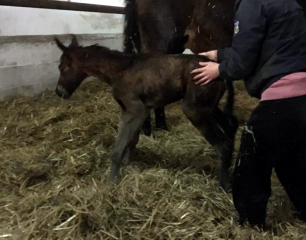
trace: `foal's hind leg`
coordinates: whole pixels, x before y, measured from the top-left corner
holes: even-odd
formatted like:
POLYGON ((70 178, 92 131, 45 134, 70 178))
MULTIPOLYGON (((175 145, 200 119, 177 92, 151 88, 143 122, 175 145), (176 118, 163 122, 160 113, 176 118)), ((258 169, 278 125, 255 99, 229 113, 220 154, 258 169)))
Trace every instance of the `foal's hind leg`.
POLYGON ((138 131, 134 134, 133 138, 128 146, 127 150, 124 156, 124 160, 128 162, 134 159, 136 154, 136 146, 139 140, 140 130, 138 131))
POLYGON ((231 165, 232 154, 234 145, 233 140, 229 137, 224 128, 222 121, 219 116, 215 116, 214 111, 209 107, 202 107, 193 105, 189 105, 185 100, 182 107, 183 111, 187 117, 192 123, 200 132, 211 145, 212 145, 216 152, 221 165, 220 167, 219 180, 221 187, 226 191, 228 191, 230 186, 229 177, 229 169, 231 165))
POLYGON ((235 116, 230 113, 226 113, 222 111, 218 108, 215 108, 213 112, 214 119, 215 118, 216 118, 218 122, 222 127, 228 137, 233 141, 234 141, 235 135, 237 130, 239 126, 239 124, 238 120, 235 116))
POLYGON ((138 141, 138 137, 144 120, 148 113, 148 112, 145 108, 142 103, 137 104, 133 103, 132 109, 128 109, 122 113, 122 121, 120 129, 112 157, 112 162, 110 178, 111 182, 116 182, 124 157, 130 158, 133 154, 136 145, 138 141))

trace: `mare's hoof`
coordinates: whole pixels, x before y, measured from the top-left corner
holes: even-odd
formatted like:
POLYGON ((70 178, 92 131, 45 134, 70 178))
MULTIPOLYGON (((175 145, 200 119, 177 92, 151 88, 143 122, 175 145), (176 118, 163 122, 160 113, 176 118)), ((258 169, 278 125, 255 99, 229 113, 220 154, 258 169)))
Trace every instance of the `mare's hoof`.
POLYGON ((156 125, 156 130, 169 131, 168 128, 166 124, 162 124, 164 125, 156 125))
POLYGON ((151 129, 146 129, 148 128, 144 129, 143 127, 142 132, 145 136, 151 136, 151 129))

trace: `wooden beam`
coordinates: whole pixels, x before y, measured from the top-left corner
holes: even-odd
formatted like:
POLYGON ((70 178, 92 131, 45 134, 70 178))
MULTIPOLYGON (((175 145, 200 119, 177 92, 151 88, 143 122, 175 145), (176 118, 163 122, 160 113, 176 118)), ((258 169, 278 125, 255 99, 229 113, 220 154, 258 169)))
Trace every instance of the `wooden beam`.
POLYGON ((115 14, 123 14, 124 12, 124 8, 122 7, 107 6, 103 5, 90 4, 71 2, 58 1, 48 0, 0 0, 0 6, 26 7, 29 8, 39 8, 46 9, 63 10, 78 11, 91 12, 108 13, 115 14))

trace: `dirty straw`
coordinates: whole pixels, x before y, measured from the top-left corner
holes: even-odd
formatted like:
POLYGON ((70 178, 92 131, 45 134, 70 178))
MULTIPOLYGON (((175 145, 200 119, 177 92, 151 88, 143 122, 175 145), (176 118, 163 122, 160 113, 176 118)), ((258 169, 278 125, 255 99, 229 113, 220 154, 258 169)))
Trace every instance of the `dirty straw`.
MULTIPOLYGON (((215 170, 217 165, 215 153, 209 144, 202 138, 181 113, 179 103, 167 107, 167 116, 170 127, 170 132, 154 132, 155 138, 141 137, 136 158, 123 167, 121 184, 112 188, 106 183, 110 164, 109 155, 117 134, 120 110, 111 96, 109 87, 94 81, 83 85, 70 100, 64 101, 55 96, 54 92, 46 92, 32 98, 18 97, 0 104, 0 239, 162 239, 304 239, 306 227, 291 215, 291 206, 284 192, 277 181, 273 180, 273 196, 269 204, 268 219, 269 232, 263 232, 248 228, 240 228, 236 223, 237 216, 232 203, 230 194, 225 194, 219 187, 215 170)), ((248 98, 241 85, 236 85, 236 113, 242 126, 256 104, 255 100, 248 98)))

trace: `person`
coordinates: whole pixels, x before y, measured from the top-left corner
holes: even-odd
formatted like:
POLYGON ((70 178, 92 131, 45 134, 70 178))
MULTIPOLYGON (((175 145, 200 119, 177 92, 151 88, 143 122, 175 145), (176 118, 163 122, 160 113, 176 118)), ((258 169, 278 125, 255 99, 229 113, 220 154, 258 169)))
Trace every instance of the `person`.
POLYGON ((243 79, 248 93, 252 96, 260 99, 259 105, 254 110, 245 126, 241 139, 241 143, 233 174, 233 199, 235 207, 238 211, 240 224, 247 222, 251 225, 264 226, 268 200, 271 194, 271 174, 274 167, 277 176, 303 220, 306 220, 306 21, 302 9, 295 0, 238 0, 235 4, 235 21, 232 47, 204 53, 213 62, 200 63, 200 67, 192 71, 196 84, 207 85, 220 75, 223 79, 236 80, 243 79))

